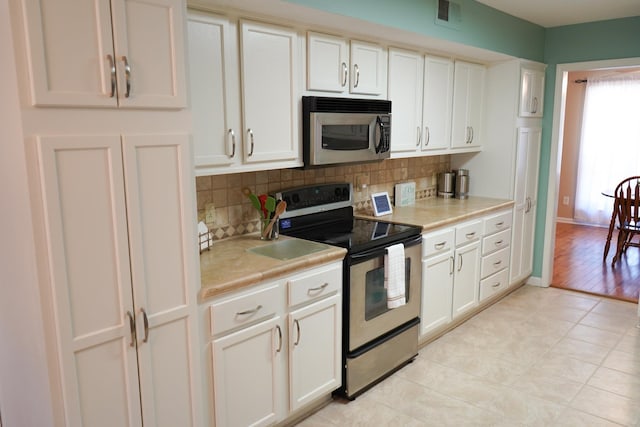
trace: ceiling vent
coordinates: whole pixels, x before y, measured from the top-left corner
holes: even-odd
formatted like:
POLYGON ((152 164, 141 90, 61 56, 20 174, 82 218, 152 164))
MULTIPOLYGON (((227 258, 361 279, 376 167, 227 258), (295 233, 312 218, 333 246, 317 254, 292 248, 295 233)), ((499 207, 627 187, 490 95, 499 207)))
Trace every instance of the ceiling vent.
POLYGON ((460 4, 452 1, 446 0, 438 0, 438 6, 436 16, 436 24, 437 24, 452 28, 459 29, 462 21, 462 9, 460 4))

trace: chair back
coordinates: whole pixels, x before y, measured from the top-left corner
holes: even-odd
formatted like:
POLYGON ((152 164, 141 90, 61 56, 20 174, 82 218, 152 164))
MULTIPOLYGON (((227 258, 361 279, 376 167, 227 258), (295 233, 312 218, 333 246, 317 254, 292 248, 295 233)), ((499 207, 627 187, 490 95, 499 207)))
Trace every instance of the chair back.
POLYGON ((615 191, 615 204, 620 228, 638 229, 640 225, 640 176, 634 176, 625 179, 618 184, 615 191))

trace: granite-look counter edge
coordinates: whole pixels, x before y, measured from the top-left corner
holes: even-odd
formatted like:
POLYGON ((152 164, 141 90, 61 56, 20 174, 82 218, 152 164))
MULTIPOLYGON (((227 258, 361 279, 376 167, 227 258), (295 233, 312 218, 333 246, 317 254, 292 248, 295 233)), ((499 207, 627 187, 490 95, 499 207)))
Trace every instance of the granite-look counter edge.
POLYGON ((200 302, 222 294, 258 284, 263 281, 295 273, 300 270, 320 265, 334 261, 341 261, 346 254, 346 249, 327 245, 328 249, 286 260, 281 260, 253 253, 247 250, 258 247, 294 238, 281 235, 277 241, 263 241, 254 233, 217 241, 206 251, 200 255, 201 289, 199 295, 200 302))
POLYGON ((393 213, 375 218, 372 209, 359 211, 355 213, 357 217, 410 225, 419 226, 426 232, 431 230, 505 209, 511 209, 515 203, 511 200, 477 197, 471 197, 462 200, 451 198, 447 199, 441 198, 431 198, 419 200, 413 205, 401 207, 393 207, 393 213))

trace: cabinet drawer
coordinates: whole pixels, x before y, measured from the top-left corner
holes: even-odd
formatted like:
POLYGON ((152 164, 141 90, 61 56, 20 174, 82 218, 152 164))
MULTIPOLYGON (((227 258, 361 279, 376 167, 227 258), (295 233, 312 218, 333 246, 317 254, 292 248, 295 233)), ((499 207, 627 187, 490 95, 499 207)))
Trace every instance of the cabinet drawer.
POLYGON ((211 329, 211 335, 214 336, 241 326, 254 323, 259 320, 272 316, 281 309, 281 304, 282 296, 279 284, 274 284, 265 288, 226 299, 222 301, 213 303, 210 307, 211 329))
POLYGON ((457 247, 463 244, 471 242, 477 240, 481 237, 482 225, 481 219, 476 221, 466 222, 455 227, 455 246, 457 247))
POLYGON ((427 257, 450 250, 453 246, 455 241, 455 230, 452 228, 423 235, 422 242, 422 256, 427 257))
POLYGON ((483 235, 486 236, 500 231, 511 227, 512 223, 512 211, 507 211, 494 215, 485 218, 483 222, 483 235))
POLYGON ((482 258, 481 271, 481 278, 484 278, 498 271, 508 267, 509 259, 509 248, 505 248, 500 250, 482 258))
POLYGON ((507 289, 508 285, 509 270, 507 268, 480 281, 480 294, 479 299, 481 301, 495 294, 507 289))
POLYGON ((486 255, 509 246, 511 237, 511 228, 493 234, 483 238, 482 250, 482 254, 486 255))
POLYGON ((342 281, 342 264, 338 264, 321 270, 316 270, 293 277, 288 282, 288 296, 289 306, 294 306, 309 301, 337 293, 341 291, 342 281))

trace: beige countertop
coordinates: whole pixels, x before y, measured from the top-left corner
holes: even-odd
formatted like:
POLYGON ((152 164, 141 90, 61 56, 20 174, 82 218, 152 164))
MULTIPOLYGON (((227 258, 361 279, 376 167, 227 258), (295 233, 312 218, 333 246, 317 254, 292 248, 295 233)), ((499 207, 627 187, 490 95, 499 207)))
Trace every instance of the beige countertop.
POLYGON ((261 241, 259 235, 254 233, 215 242, 211 248, 203 252, 200 256, 201 286, 200 301, 249 286, 257 284, 263 281, 294 273, 300 270, 343 259, 347 249, 326 245, 326 249, 285 260, 281 260, 251 252, 252 249, 271 244, 297 239, 282 235, 275 241, 261 241))
POLYGON ((358 218, 377 219, 383 221, 421 226, 424 232, 455 223, 505 209, 512 208, 515 203, 511 200, 476 197, 472 197, 462 200, 451 198, 447 199, 438 197, 419 200, 413 206, 393 207, 393 213, 375 218, 372 209, 355 212, 358 218))

